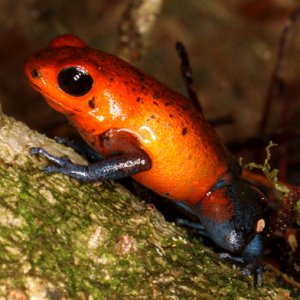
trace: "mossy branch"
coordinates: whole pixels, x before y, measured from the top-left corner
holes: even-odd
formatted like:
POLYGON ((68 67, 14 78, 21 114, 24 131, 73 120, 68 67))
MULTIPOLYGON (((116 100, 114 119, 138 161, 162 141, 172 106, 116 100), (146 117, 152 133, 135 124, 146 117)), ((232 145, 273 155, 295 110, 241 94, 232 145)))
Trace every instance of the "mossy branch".
POLYGON ((23 124, 0 113, 0 208, 1 212, 0 233, 0 297, 8 299, 173 299, 284 299, 292 292, 283 287, 280 277, 266 271, 263 288, 257 289, 252 288, 252 279, 242 277, 239 269, 233 269, 231 265, 221 262, 216 253, 203 245, 200 238, 166 221, 154 207, 146 204, 132 195, 121 186, 112 182, 99 182, 92 184, 83 184, 60 174, 46 175, 40 169, 47 163, 43 158, 30 157, 27 150, 32 146, 42 146, 55 155, 68 155, 74 162, 84 163, 83 159, 71 150, 29 129, 23 124))

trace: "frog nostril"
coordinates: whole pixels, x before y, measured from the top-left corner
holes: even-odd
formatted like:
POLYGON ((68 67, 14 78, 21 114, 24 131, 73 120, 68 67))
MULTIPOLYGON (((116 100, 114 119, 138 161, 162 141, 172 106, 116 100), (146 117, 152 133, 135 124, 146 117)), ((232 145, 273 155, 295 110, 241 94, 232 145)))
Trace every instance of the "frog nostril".
POLYGON ((33 69, 31 72, 31 74, 32 78, 36 78, 40 76, 40 75, 37 69, 33 69))

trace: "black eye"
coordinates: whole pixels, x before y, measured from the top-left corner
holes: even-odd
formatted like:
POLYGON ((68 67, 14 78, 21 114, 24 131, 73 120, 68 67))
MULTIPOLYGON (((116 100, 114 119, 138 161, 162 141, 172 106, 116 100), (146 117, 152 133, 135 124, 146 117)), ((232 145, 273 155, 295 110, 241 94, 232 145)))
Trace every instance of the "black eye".
POLYGON ((60 72, 58 75, 58 83, 60 88, 65 92, 70 95, 75 96, 82 96, 88 93, 92 87, 93 83, 93 79, 92 78, 84 68, 78 66, 76 67, 69 67, 62 70, 60 72))

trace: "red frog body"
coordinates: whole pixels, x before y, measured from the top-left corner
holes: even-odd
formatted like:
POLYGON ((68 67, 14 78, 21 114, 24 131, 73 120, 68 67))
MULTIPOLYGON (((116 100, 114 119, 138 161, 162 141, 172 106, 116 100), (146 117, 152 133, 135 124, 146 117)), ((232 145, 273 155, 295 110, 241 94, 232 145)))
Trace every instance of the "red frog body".
POLYGON ((42 155, 57 165, 46 167, 47 173, 60 172, 84 181, 121 178, 131 176, 140 183, 161 195, 178 202, 180 206, 190 211, 199 218, 199 225, 202 231, 223 248, 242 257, 241 261, 245 266, 244 273, 257 275, 260 282, 262 272, 261 261, 262 239, 258 224, 262 219, 261 194, 249 183, 242 179, 240 168, 201 113, 196 110, 184 96, 171 90, 150 76, 143 73, 117 57, 89 47, 80 39, 72 35, 64 35, 56 38, 47 47, 28 58, 25 64, 25 72, 33 88, 42 94, 51 107, 64 114, 74 125, 87 143, 105 158, 87 167, 76 165, 65 159, 55 157, 41 148, 31 148, 31 153, 42 155))

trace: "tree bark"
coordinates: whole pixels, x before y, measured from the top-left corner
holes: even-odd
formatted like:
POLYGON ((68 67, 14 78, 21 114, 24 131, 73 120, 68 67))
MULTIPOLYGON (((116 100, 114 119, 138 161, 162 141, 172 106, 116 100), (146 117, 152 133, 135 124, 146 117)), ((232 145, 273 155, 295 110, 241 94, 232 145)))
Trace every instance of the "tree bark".
POLYGON ((48 164, 45 159, 30 156, 28 151, 31 146, 42 146, 54 155, 66 155, 78 163, 84 163, 83 159, 72 150, 60 145, 1 113, 0 118, 0 208, 1 212, 0 231, 0 299, 288 299, 292 299, 292 293, 282 282, 281 275, 265 270, 263 287, 256 289, 252 287, 252 278, 243 278, 239 269, 221 261, 213 250, 203 245, 201 238, 185 230, 165 221, 161 214, 152 206, 135 197, 123 187, 113 182, 82 183, 61 174, 48 175, 42 172, 42 167, 48 164))

